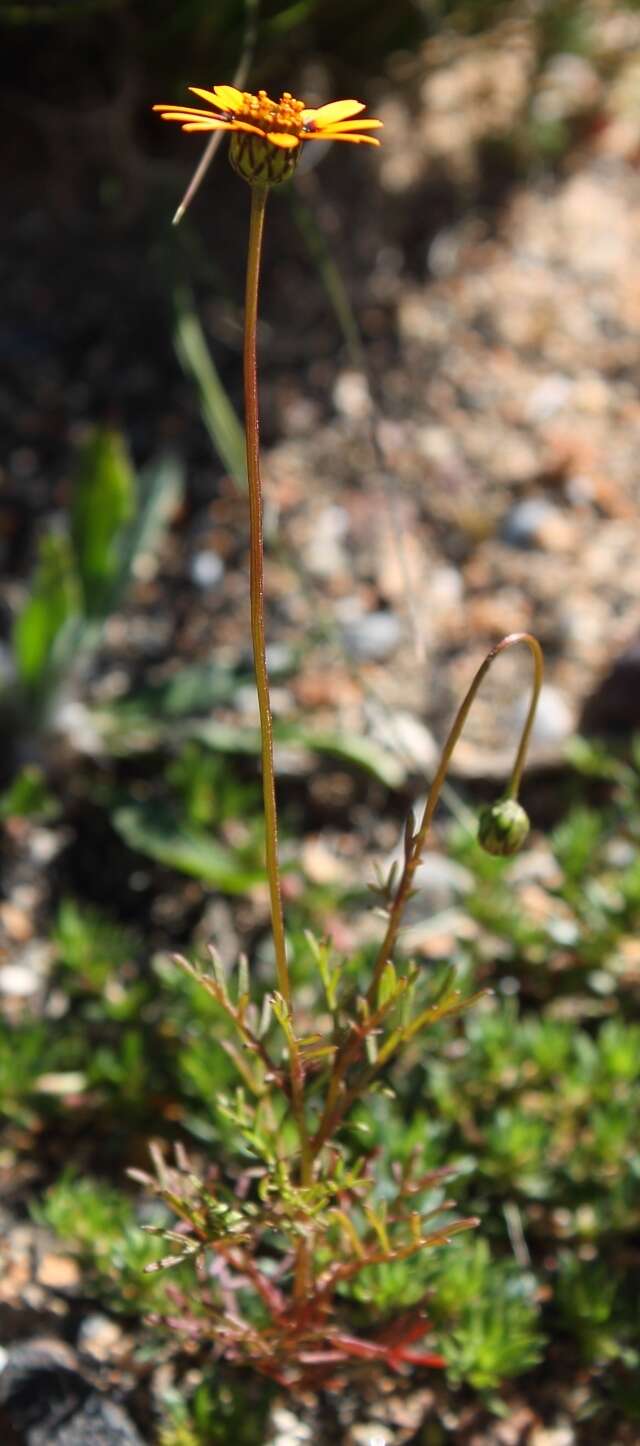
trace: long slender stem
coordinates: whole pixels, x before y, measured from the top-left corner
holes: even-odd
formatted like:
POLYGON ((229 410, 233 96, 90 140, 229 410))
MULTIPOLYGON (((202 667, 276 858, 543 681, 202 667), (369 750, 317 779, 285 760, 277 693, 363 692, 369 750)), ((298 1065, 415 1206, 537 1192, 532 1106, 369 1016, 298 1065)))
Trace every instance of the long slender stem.
POLYGON ((517 795, 543 678, 543 656, 541 648, 535 637, 525 632, 508 635, 490 651, 478 670, 457 713, 443 749, 437 771, 431 786, 420 826, 407 850, 404 869, 391 907, 386 933, 381 945, 368 994, 370 1004, 376 998, 378 983, 395 945, 415 872, 422 855, 431 824, 452 756, 482 681, 497 656, 514 645, 524 643, 532 654, 534 675, 531 698, 507 792, 508 797, 513 798, 517 795))
POLYGON ((257 372, 257 316, 260 267, 267 190, 254 185, 251 189, 251 210, 246 279, 244 332, 244 388, 246 443, 250 520, 250 601, 253 656, 260 720, 263 798, 265 822, 265 844, 278 989, 290 1009, 291 992, 285 940, 278 855, 278 837, 273 756, 273 736, 266 654, 264 606, 263 523, 262 488, 260 471, 257 372))
MULTIPOLYGON (((266 862, 270 894, 272 928, 275 951, 278 988, 290 1013, 292 1001, 285 940, 278 855, 277 815, 273 758, 273 737, 265 638, 262 487, 260 470, 257 371, 257 320, 259 279, 267 190, 252 184, 245 300, 244 367, 245 424, 250 521, 250 600, 253 655, 260 719, 266 862)), ((301 1145, 301 1183, 305 1188, 312 1184, 313 1164, 304 1112, 304 1077, 297 1045, 292 1035, 289 1050, 292 1105, 301 1145)), ((303 1302, 309 1289, 312 1267, 310 1242, 302 1239, 296 1250, 294 1296, 298 1303, 303 1302)))

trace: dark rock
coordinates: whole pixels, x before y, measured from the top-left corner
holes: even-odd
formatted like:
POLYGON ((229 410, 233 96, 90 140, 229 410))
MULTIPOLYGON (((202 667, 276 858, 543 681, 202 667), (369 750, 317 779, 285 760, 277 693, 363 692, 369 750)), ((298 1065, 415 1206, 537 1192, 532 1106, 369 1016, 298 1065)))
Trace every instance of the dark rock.
POLYGON ((92 1391, 78 1410, 66 1421, 53 1430, 46 1423, 30 1431, 27 1436, 27 1446, 144 1446, 143 1440, 123 1408, 92 1391))
POLYGON ((74 1353, 60 1341, 41 1338, 10 1346, 4 1354, 4 1364, 0 1372, 0 1440, 20 1442, 20 1446, 144 1446, 143 1440, 123 1409, 100 1395, 80 1373, 74 1353))
POLYGON ((579 724, 579 731, 588 734, 615 735, 628 734, 640 728, 640 636, 620 655, 597 688, 585 702, 579 724))
POLYGON ((14 1345, 7 1349, 4 1367, 0 1375, 0 1410, 15 1431, 27 1433, 45 1419, 52 1430, 59 1421, 64 1421, 83 1403, 91 1388, 75 1369, 76 1362, 73 1353, 60 1342, 43 1338, 14 1345))

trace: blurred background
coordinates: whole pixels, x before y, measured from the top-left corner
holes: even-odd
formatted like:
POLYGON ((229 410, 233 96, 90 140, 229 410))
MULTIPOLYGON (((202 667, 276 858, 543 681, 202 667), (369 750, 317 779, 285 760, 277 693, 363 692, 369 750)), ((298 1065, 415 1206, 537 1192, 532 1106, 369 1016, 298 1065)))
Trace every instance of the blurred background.
POLYGON ((20 1446, 105 1440, 198 1446, 217 1441, 563 1446, 639 1440, 637 1292, 640 1067, 638 785, 640 699, 639 478, 640 6, 631 0, 334 0, 155 0, 1 0, 0 15, 2 226, 0 352, 0 807, 4 828, 0 945, 0 1182, 5 1273, 0 1288, 4 1428, 20 1446), (406 944, 436 979, 453 962, 464 988, 488 985, 495 994, 461 1025, 442 1026, 431 1055, 411 1057, 360 1123, 382 1155, 422 1150, 427 1166, 458 1162, 460 1209, 481 1215, 481 1230, 432 1261, 370 1281, 347 1307, 373 1321, 428 1292, 445 1375, 370 1386, 300 1410, 229 1378, 158 1334, 151 1360, 145 1314, 166 1305, 164 1276, 141 1276, 155 1243, 138 1230, 146 1208, 124 1181, 152 1135, 225 1155, 224 1128, 211 1109, 231 1074, 211 1045, 217 1014, 171 966, 171 949, 203 953, 212 940, 228 966, 246 948, 265 991, 272 980, 247 598, 247 515, 241 418, 242 312, 248 195, 220 150, 180 226, 170 224, 205 145, 158 120, 153 103, 187 101, 187 86, 231 82, 241 66, 249 90, 290 91, 311 105, 355 95, 384 123, 381 148, 314 145, 269 203, 259 332, 270 651, 291 952, 310 1016, 317 996, 303 930, 312 925, 365 970, 379 931, 366 886, 393 853, 409 805, 421 798, 456 706, 486 651, 505 633, 530 628, 545 648, 547 671, 524 796, 533 824, 532 845, 513 862, 483 858, 473 840, 473 811, 504 786, 527 705, 529 656, 503 655, 487 682, 455 757, 445 811, 420 878, 406 944), (62 1374, 76 1435, 56 1434, 48 1411, 62 1374), (40 1404, 32 1420, 17 1403, 16 1371, 40 1404))

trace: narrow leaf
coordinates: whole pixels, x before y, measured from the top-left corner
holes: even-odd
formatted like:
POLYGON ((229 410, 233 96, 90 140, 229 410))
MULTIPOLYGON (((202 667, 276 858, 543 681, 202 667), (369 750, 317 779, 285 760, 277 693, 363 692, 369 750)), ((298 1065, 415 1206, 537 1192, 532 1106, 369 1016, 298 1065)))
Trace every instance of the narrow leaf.
POLYGON ((71 535, 82 592, 85 611, 88 617, 103 618, 112 604, 112 594, 120 573, 121 561, 119 548, 125 526, 136 513, 136 484, 133 469, 123 440, 118 432, 108 429, 97 429, 81 449, 75 478, 71 511, 71 535))
POLYGON ((378 995, 377 1000, 378 1008, 383 1008, 395 993, 398 986, 396 971, 392 962, 388 961, 381 976, 378 986, 378 995))
POLYGON ((14 625, 13 643, 17 669, 22 682, 30 688, 42 687, 51 681, 62 651, 63 633, 72 619, 80 610, 80 594, 71 550, 66 537, 57 534, 43 538, 30 594, 14 625))
POLYGON ((177 355, 185 372, 195 382, 199 395, 202 417, 216 452, 239 489, 243 491, 247 488, 245 445, 243 429, 218 373, 203 330, 189 294, 185 288, 180 288, 175 295, 176 319, 174 338, 177 355))

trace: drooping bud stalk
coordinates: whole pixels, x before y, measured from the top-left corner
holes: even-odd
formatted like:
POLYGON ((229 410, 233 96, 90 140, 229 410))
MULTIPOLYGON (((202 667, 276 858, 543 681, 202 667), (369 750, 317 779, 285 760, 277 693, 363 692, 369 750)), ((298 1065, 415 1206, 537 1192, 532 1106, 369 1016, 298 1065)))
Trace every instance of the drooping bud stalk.
POLYGON ((505 797, 484 808, 479 815, 478 834, 478 841, 483 849, 491 855, 508 857, 518 852, 529 832, 530 826, 528 815, 519 802, 513 798, 505 797))
POLYGON ((517 801, 517 797, 543 678, 543 657, 539 642, 530 634, 521 631, 503 638, 487 655, 477 672, 457 713, 441 754, 440 760, 430 788, 421 823, 415 831, 408 846, 405 834, 405 864, 388 913, 388 922, 384 938, 380 947, 367 997, 370 1002, 375 999, 379 982, 387 963, 392 957, 406 904, 410 896, 414 875, 420 861, 452 756, 480 686, 490 667, 501 653, 517 644, 527 645, 533 664, 533 683, 529 706, 510 779, 504 797, 487 811, 486 821, 481 821, 483 846, 493 845, 488 851, 507 854, 515 852, 526 836, 530 825, 526 814, 517 801))

